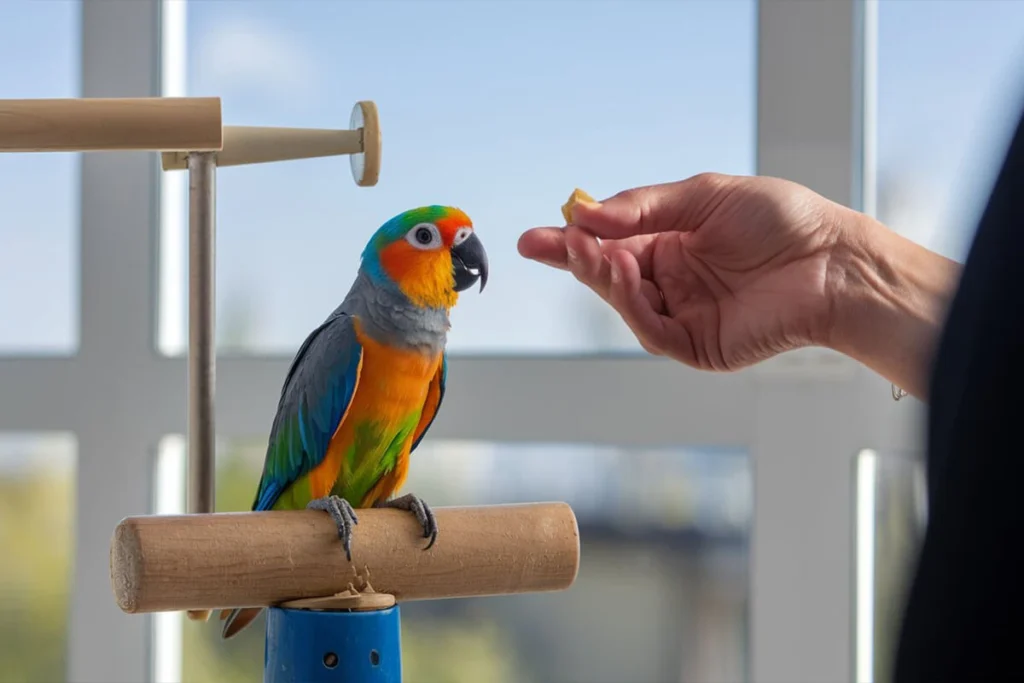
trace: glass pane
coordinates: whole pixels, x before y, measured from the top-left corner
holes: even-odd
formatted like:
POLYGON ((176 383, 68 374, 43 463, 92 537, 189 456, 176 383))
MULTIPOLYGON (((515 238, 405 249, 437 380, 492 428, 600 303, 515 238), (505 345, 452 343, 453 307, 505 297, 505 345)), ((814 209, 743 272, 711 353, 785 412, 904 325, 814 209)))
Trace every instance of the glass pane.
MULTIPOLYGON (((432 203, 458 204, 472 217, 490 254, 492 277, 484 294, 466 293, 454 314, 450 349, 463 353, 558 353, 640 349, 618 320, 573 278, 520 258, 515 246, 520 232, 530 226, 561 223, 559 208, 576 185, 600 198, 634 185, 675 180, 705 170, 750 174, 754 168, 755 1, 553 3, 489 2, 194 2, 187 5, 187 94, 222 96, 226 123, 346 128, 355 101, 372 98, 379 106, 384 145, 381 181, 375 189, 356 187, 344 158, 222 169, 218 177, 218 291, 221 348, 293 353, 304 337, 340 302, 352 282, 364 242, 383 221, 405 209, 432 203)), ((182 350, 184 322, 172 334, 161 332, 163 352, 182 350)), ((178 259, 176 310, 184 321, 185 266, 178 259)), ((186 230, 173 228, 184 246, 186 230)))
MULTIPOLYGON (((0 207, 4 207, 0 226, 0 321, 0 354, 66 354, 74 352, 78 343, 78 155, 61 153, 10 154, 0 153, 0 207)), ((79 97, 80 2, 64 0, 44 2, 0 2, 0 64, 0 92, 3 98, 79 97)))
POLYGON ((890 680, 906 596, 925 528, 927 509, 924 464, 918 459, 905 454, 879 454, 873 451, 864 451, 856 458, 857 468, 856 498, 858 510, 857 523, 857 675, 856 680, 886 683, 890 680))
MULTIPOLYGON (((744 452, 686 449, 634 450, 576 445, 514 445, 474 442, 434 442, 418 448, 406 491, 414 491, 435 506, 565 500, 575 508, 583 540, 580 573, 573 589, 560 593, 403 604, 403 656, 408 683, 469 682, 507 683, 630 682, 640 683, 744 681, 747 677, 748 537, 752 504, 749 460, 744 452), (458 659, 444 654, 459 651, 458 659)), ((198 683, 258 680, 262 672, 265 623, 262 618, 229 642, 221 641, 217 625, 184 621, 182 680, 198 683)), ((218 510, 249 510, 266 446, 255 440, 225 444, 219 450, 217 494, 218 510)), ((156 643, 157 658, 166 661, 160 649, 177 647, 174 633, 156 643)), ((181 467, 184 452, 178 439, 177 467, 181 467)), ((176 475, 168 486, 180 486, 176 475)), ((181 502, 183 490, 173 493, 181 502)))
POLYGON ((879 3, 878 36, 878 215, 881 220, 909 237, 952 258, 963 259, 1020 111, 1024 89, 1024 3, 999 0, 945 0, 941 2, 901 2, 885 0, 879 3))
POLYGON ((75 467, 77 445, 71 434, 22 434, 0 433, 0 546, 3 550, 0 567, 0 680, 28 683, 52 683, 66 680, 67 632, 71 582, 73 573, 74 513, 76 505, 75 467))

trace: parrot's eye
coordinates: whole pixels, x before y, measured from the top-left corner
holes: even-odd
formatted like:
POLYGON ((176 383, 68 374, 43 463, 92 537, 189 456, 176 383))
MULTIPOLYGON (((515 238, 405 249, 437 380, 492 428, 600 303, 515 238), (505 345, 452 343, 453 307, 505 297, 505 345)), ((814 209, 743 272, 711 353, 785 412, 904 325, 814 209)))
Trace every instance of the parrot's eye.
POLYGON ((436 248, 440 246, 442 242, 441 237, 436 227, 429 223, 423 223, 415 226, 408 232, 406 237, 407 241, 415 247, 421 249, 427 249, 436 248))
POLYGON ((456 233, 453 241, 453 245, 457 245, 462 243, 464 241, 470 236, 472 232, 471 228, 467 227, 461 227, 456 233))

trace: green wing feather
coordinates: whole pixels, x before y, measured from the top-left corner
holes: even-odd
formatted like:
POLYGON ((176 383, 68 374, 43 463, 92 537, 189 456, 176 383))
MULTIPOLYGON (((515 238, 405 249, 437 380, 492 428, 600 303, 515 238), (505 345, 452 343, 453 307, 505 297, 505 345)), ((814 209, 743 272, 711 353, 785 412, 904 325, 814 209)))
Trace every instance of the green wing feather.
POLYGON ((330 440, 348 409, 356 389, 363 349, 357 338, 353 319, 345 313, 335 313, 306 338, 291 365, 284 384, 269 439, 263 471, 252 509, 258 511, 271 509, 286 488, 320 464, 325 457, 330 440))

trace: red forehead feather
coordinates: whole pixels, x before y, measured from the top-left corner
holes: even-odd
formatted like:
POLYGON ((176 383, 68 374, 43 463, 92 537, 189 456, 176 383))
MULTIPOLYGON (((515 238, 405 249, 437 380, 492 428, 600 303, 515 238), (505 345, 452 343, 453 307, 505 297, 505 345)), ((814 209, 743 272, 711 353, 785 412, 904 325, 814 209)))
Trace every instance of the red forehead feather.
POLYGON ((461 228, 466 227, 473 228, 471 219, 462 210, 455 208, 450 208, 446 215, 434 222, 438 228, 442 237, 446 243, 450 243, 454 239, 456 232, 461 228))

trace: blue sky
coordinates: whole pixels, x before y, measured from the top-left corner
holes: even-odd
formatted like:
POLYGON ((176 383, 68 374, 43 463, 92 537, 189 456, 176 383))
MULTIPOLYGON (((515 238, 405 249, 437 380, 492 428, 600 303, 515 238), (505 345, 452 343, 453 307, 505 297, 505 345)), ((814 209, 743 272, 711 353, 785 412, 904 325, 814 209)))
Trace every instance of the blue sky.
MULTIPOLYGON (((461 351, 539 353, 635 348, 613 319, 571 278, 518 258, 514 241, 526 227, 559 221, 558 207, 575 185, 599 197, 629 186, 680 178, 705 170, 750 174, 754 169, 755 6, 752 0, 606 3, 554 2, 268 2, 204 0, 187 7, 187 94, 222 96, 227 123, 343 127, 356 99, 374 99, 380 107, 384 137, 383 173, 376 189, 356 188, 343 159, 222 170, 219 177, 218 291, 222 313, 241 301, 254 312, 243 346, 248 350, 291 353, 304 336, 345 295, 363 243, 379 222, 410 206, 437 202, 458 204, 473 216, 492 258, 492 279, 484 295, 466 294, 453 316, 452 349, 461 351)), ((879 173, 901 200, 889 213, 896 228, 945 253, 959 257, 1024 91, 1024 3, 1007 0, 881 0, 879 45, 879 173)), ((69 350, 77 341, 77 166, 73 155, 0 155, 0 353, 69 350)), ((64 0, 0 2, 0 57, 18 66, 0 70, 0 97, 57 97, 78 95, 79 49, 77 3, 64 0)))

